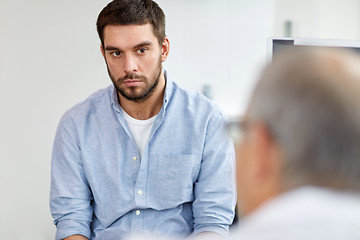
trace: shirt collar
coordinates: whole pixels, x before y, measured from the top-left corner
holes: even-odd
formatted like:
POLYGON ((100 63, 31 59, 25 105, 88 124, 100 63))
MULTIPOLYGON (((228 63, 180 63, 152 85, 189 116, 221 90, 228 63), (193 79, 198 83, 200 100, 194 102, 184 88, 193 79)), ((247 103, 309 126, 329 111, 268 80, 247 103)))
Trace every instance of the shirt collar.
POLYGON ((173 85, 171 80, 168 77, 167 71, 165 69, 164 71, 164 75, 166 84, 165 89, 163 102, 163 106, 164 112, 165 112, 170 99, 172 94, 172 89, 173 85))
POLYGON ((119 104, 117 92, 117 91, 113 84, 112 86, 111 95, 111 103, 113 107, 116 111, 116 112, 121 113, 122 111, 121 106, 119 104))
MULTIPOLYGON (((166 109, 172 94, 172 82, 168 77, 167 71, 165 69, 164 71, 165 84, 165 89, 163 101, 163 111, 166 112, 166 109)), ((119 113, 122 111, 120 104, 119 106, 118 98, 118 94, 116 89, 113 85, 112 87, 111 96, 111 103, 115 110, 119 113)))

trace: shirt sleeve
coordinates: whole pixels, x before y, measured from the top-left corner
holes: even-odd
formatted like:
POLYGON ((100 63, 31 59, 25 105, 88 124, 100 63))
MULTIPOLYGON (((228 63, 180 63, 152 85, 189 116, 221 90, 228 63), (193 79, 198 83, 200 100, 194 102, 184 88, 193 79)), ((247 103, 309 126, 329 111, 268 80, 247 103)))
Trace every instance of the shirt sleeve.
POLYGON ((221 235, 226 235, 233 220, 235 214, 236 194, 235 171, 235 160, 234 145, 224 130, 225 120, 220 112, 218 115, 210 119, 206 135, 200 172, 198 179, 194 187, 195 199, 193 203, 194 227, 194 235, 205 231, 209 231, 217 233, 221 235))
POLYGON ((84 169, 81 156, 81 149, 79 143, 77 131, 73 119, 68 111, 62 118, 59 124, 55 138, 53 147, 51 169, 50 209, 57 229, 56 236, 56 240, 62 239, 72 235, 79 234, 89 238, 91 237, 90 225, 92 219, 93 211, 91 203, 92 199, 91 191, 85 175, 84 169))

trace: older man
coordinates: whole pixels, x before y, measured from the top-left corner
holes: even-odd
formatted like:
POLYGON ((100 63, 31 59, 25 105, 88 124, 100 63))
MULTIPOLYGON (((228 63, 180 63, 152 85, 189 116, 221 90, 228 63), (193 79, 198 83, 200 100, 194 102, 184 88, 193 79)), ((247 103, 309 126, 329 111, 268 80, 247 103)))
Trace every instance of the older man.
POLYGON ((242 218, 239 228, 233 235, 233 239, 289 239, 293 240, 326 239, 342 239, 351 240, 360 239, 360 70, 360 59, 351 53, 326 49, 307 49, 301 48, 280 55, 265 69, 254 93, 247 112, 236 133, 241 135, 241 140, 237 145, 237 162, 238 204, 242 218))

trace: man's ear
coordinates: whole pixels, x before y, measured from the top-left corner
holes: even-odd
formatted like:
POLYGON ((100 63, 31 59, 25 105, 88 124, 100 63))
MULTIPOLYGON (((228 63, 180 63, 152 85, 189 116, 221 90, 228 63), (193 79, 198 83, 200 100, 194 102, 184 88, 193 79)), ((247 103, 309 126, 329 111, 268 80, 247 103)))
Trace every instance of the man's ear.
POLYGON ((268 181, 275 178, 278 178, 280 173, 280 159, 281 155, 280 152, 280 148, 275 140, 271 135, 268 129, 265 124, 261 123, 255 123, 252 127, 252 137, 257 150, 254 154, 258 156, 254 158, 253 169, 255 176, 259 181, 268 181))
POLYGON ((101 43, 100 48, 101 52, 104 58, 105 58, 105 51, 103 46, 101 43))
POLYGON ((248 127, 243 145, 244 156, 239 160, 243 160, 242 171, 238 170, 238 173, 245 174, 237 177, 242 181, 237 184, 241 184, 239 190, 239 206, 243 207, 244 214, 248 214, 253 211, 265 202, 278 194, 281 190, 280 162, 282 162, 279 147, 275 139, 271 135, 265 124, 260 122, 252 122, 248 127))
POLYGON ((163 63, 167 58, 169 53, 170 47, 169 38, 168 40, 167 36, 165 36, 164 40, 161 46, 161 58, 163 63))

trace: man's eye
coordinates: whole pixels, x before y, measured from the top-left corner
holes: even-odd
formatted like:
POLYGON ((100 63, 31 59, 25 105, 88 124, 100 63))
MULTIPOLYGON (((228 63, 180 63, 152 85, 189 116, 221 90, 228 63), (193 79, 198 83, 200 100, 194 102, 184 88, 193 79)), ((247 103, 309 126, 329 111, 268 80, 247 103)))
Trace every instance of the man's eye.
POLYGON ((121 52, 119 51, 114 51, 116 52, 112 52, 111 54, 116 57, 121 55, 121 52))
POLYGON ((138 49, 137 52, 141 54, 145 53, 147 50, 148 49, 140 48, 142 49, 138 49))

